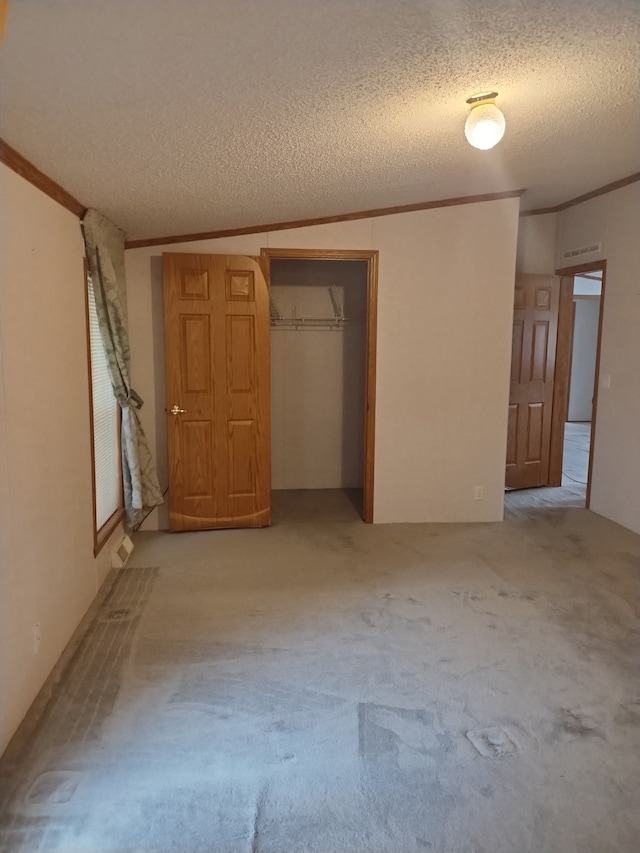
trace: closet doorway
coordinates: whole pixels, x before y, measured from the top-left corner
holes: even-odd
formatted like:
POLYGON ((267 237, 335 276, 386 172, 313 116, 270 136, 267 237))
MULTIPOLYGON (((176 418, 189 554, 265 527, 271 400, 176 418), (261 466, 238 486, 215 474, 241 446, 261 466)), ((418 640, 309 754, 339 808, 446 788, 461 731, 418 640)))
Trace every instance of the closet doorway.
POLYGON ((272 491, 335 490, 348 494, 365 522, 373 522, 376 320, 377 288, 377 252, 353 250, 302 250, 262 249, 262 254, 270 290, 271 336, 271 375, 272 491))

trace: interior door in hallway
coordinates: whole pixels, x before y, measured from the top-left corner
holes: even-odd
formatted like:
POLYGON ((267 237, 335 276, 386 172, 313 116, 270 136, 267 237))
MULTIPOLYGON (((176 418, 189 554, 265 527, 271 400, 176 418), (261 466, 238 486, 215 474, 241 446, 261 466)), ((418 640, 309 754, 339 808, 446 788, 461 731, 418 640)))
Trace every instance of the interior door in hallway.
POLYGON ((163 260, 169 472, 169 502, 171 530, 265 526, 270 524, 270 326, 268 286, 258 258, 178 253, 164 253, 163 260))
POLYGON ((514 489, 548 485, 552 414, 560 281, 554 276, 532 275, 518 275, 515 285, 513 333, 506 469, 506 487, 514 489))

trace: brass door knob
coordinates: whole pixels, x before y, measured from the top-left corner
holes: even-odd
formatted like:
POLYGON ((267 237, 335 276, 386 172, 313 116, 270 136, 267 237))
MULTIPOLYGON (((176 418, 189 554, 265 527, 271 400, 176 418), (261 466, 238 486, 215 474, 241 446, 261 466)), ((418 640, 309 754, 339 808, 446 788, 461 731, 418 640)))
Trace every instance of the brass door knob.
POLYGON ((186 413, 187 410, 181 408, 176 404, 174 404, 170 410, 170 413, 175 416, 181 413, 186 413))

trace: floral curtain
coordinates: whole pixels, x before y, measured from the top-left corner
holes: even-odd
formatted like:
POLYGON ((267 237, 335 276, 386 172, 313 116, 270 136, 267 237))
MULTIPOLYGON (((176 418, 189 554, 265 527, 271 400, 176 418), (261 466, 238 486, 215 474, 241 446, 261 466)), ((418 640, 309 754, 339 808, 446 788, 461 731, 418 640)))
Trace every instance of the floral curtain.
POLYGON ((163 502, 155 468, 138 413, 144 402, 130 385, 130 355, 128 329, 124 253, 124 235, 121 230, 96 210, 88 209, 82 221, 89 269, 94 289, 97 315, 115 397, 122 410, 122 462, 125 508, 129 524, 134 527, 141 522, 149 510, 163 502))

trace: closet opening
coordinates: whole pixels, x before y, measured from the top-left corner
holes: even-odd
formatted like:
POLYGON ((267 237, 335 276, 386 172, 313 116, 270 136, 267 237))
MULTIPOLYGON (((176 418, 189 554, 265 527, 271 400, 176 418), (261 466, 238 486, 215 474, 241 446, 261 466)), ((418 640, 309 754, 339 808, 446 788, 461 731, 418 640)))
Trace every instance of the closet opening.
POLYGON ((271 325, 271 436, 272 504, 275 519, 345 521, 357 514, 366 522, 373 521, 373 463, 375 364, 376 253, 356 251, 266 250, 261 251, 268 267, 271 325))

